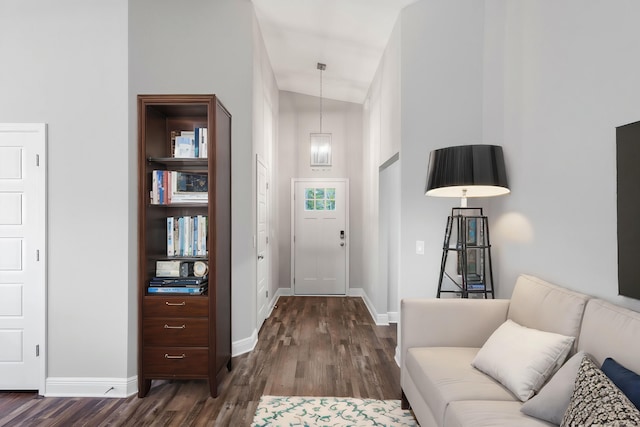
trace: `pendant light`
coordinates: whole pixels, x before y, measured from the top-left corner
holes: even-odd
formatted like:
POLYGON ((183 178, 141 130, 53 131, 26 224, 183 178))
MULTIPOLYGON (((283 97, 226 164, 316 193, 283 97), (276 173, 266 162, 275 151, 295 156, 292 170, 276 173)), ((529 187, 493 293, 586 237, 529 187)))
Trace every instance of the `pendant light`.
POLYGON ((323 115, 322 78, 322 73, 326 68, 326 64, 321 63, 317 63, 317 68, 320 73, 320 105, 319 128, 319 133, 310 133, 310 163, 312 167, 317 166, 331 166, 331 133, 323 133, 322 126, 323 115))

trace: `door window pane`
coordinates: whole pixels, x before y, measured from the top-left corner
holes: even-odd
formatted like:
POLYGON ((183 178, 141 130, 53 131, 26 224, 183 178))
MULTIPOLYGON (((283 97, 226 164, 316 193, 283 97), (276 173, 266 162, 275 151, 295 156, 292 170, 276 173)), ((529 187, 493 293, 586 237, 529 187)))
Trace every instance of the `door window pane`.
POLYGON ((336 207, 335 202, 335 188, 327 188, 321 187, 319 188, 305 188, 305 198, 304 202, 306 211, 319 210, 335 210, 336 207))
POLYGON ((326 199, 331 200, 335 200, 335 188, 327 188, 325 192, 326 196, 326 199))
POLYGON ((315 192, 313 188, 305 188, 305 199, 314 199, 314 196, 315 192))

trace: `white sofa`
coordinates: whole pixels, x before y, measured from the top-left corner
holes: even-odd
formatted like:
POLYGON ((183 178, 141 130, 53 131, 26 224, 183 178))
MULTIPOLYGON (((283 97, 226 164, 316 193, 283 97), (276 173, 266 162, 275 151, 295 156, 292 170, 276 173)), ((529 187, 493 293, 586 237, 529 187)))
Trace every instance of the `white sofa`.
POLYGON ((632 371, 640 372, 640 314, 589 296, 562 288, 531 276, 522 275, 518 278, 511 300, 439 299, 404 299, 401 305, 400 343, 401 349, 401 379, 403 407, 410 406, 422 427, 437 426, 455 427, 470 426, 548 426, 557 425, 523 414, 520 410, 523 403, 511 391, 494 379, 471 366, 471 362, 492 333, 508 319, 528 328, 576 337, 569 355, 581 350, 589 354, 599 366, 609 356, 632 371))

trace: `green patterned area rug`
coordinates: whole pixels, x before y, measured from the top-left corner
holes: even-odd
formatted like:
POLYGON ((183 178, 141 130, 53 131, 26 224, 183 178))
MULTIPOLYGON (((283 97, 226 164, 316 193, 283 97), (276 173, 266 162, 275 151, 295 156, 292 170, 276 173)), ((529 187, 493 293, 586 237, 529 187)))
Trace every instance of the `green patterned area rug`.
POLYGON ((302 427, 321 426, 342 427, 351 426, 363 427, 367 426, 388 427, 419 426, 410 411, 406 411, 401 409, 399 400, 382 400, 328 397, 262 396, 254 417, 252 427, 302 427))

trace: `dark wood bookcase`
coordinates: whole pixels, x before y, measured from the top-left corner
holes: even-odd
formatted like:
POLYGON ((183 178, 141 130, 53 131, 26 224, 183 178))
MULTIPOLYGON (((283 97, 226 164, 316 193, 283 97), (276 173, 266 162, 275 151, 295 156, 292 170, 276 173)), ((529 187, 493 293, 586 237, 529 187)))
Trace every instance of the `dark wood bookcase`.
POLYGON ((224 374, 224 369, 231 370, 231 115, 215 95, 138 95, 138 207, 139 217, 138 320, 138 396, 143 397, 150 391, 152 379, 208 379, 211 397, 218 397, 218 378, 224 374), (208 264, 208 290, 203 295, 148 294, 149 280, 156 275, 156 262, 162 260, 192 262, 205 260, 208 264), (208 175, 207 202, 153 204, 150 196, 153 185, 153 170, 201 173, 208 175), (198 216, 207 216, 206 256, 167 256, 167 217, 198 216), (174 158, 172 151, 172 131, 192 131, 197 127, 206 127, 208 134, 208 149, 206 158, 174 158))

